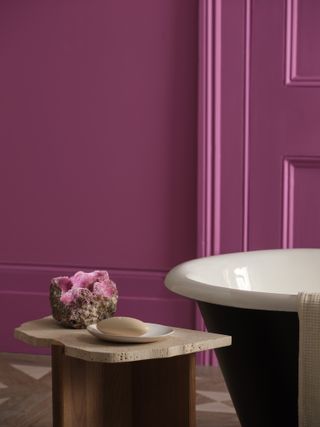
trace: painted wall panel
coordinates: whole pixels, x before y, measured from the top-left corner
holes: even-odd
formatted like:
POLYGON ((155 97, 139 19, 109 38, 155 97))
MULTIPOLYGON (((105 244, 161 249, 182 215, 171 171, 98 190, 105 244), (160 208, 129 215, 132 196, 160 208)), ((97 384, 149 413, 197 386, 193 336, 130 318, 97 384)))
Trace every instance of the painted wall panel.
POLYGON ((12 292, 0 291, 1 317, 2 326, 1 331, 1 335, 0 352, 15 352, 24 353, 45 354, 49 354, 49 349, 38 348, 32 347, 16 340, 14 337, 14 328, 29 319, 39 318, 48 315, 48 311, 49 307, 48 298, 46 293, 36 293, 12 292))
POLYGON ((296 80, 319 84, 320 80, 320 59, 319 46, 320 30, 319 26, 320 14, 320 6, 319 2, 312 0, 288 0, 288 6, 291 10, 292 34, 291 33, 292 40, 291 44, 292 52, 293 72, 296 80))
POLYGON ((181 0, 93 1, 76 0, 6 1, 0 3, 0 190, 1 198, 0 231, 0 319, 2 323, 8 318, 2 350, 23 350, 12 339, 12 328, 19 322, 48 312, 48 303, 45 297, 51 277, 80 269, 90 270, 104 268, 115 272, 115 281, 119 284, 121 299, 119 313, 130 313, 142 318, 152 316, 154 321, 192 327, 194 323, 193 302, 174 298, 164 290, 163 278, 166 271, 178 263, 196 256, 196 167, 198 2, 181 0), (40 295, 32 299, 32 291, 40 295))
POLYGON ((298 157, 285 160, 284 184, 284 217, 283 230, 284 228, 283 243, 283 247, 319 247, 320 237, 320 199, 319 195, 320 173, 320 157, 298 157))
POLYGON ((246 59, 245 52, 246 34, 245 3, 241 1, 217 2, 216 10, 216 70, 216 96, 215 100, 216 114, 216 120, 215 127, 220 131, 216 133, 215 146, 215 185, 216 189, 215 206, 215 215, 219 215, 219 223, 217 220, 214 232, 215 253, 240 251, 242 249, 244 212, 234 207, 241 205, 244 197, 244 166, 243 162, 245 141, 246 136, 245 131, 245 63, 246 59))
MULTIPOLYGON (((320 93, 318 87, 306 86, 297 87, 286 85, 284 64, 286 57, 286 2, 259 2, 253 1, 251 9, 252 35, 251 46, 250 115, 250 152, 249 156, 250 176, 250 249, 271 248, 282 247, 282 199, 286 191, 281 184, 284 164, 283 159, 287 157, 311 157, 320 155, 319 135, 320 131, 319 123, 320 93), (267 28, 271 37, 265 37, 267 28)), ((304 239, 293 242, 294 246, 298 245, 311 246, 319 245, 320 241, 316 231, 311 241, 306 234, 304 239)), ((318 182, 310 180, 308 185, 314 187, 315 195, 318 182)), ((313 211, 309 210, 303 214, 313 215, 313 211)), ((303 226, 301 221, 295 228, 303 226)), ((303 229, 298 233, 304 233, 303 229)))
POLYGON ((188 3, 179 0, 124 2, 114 1, 33 1, 1 2, 0 49, 0 111, 1 123, 0 192, 2 199, 0 230, 0 262, 21 264, 110 266, 116 268, 167 269, 182 260, 193 257, 196 238, 194 227, 196 211, 193 207, 196 195, 195 155, 196 151, 197 4, 195 0, 188 3))

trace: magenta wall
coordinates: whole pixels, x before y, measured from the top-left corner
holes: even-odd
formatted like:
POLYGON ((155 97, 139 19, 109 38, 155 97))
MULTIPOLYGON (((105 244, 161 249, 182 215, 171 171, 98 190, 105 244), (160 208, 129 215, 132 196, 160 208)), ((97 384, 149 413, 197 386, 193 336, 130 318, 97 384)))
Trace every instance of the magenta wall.
POLYGON ((196 198, 197 78, 198 6, 196 0, 139 0, 135 1, 101 0, 47 0, 13 1, 5 0, 0 3, 0 108, 1 126, 0 187, 1 201, 0 224, 0 320, 2 325, 0 351, 30 351, 11 337, 14 326, 24 320, 47 314, 49 310, 47 295, 50 278, 62 274, 71 274, 78 269, 107 268, 118 285, 120 294, 119 313, 137 316, 143 319, 192 327, 194 323, 194 303, 168 293, 163 286, 164 273, 177 263, 196 256, 196 198))

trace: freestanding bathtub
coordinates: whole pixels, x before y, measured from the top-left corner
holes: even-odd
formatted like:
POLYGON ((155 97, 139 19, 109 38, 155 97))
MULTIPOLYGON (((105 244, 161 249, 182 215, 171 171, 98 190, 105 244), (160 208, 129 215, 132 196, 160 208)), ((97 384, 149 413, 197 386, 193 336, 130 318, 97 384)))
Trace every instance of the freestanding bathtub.
POLYGON ((298 335, 297 294, 301 291, 320 292, 320 249, 282 249, 228 254, 202 258, 183 263, 169 272, 165 280, 166 286, 175 293, 195 299, 198 303, 208 331, 232 335, 232 346, 217 350, 216 354, 242 427, 298 427, 298 335))

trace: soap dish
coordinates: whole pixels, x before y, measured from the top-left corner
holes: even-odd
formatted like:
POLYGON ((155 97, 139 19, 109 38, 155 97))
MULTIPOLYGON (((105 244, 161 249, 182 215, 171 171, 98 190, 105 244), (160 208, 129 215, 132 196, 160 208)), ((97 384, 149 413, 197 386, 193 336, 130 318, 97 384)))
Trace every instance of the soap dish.
POLYGON ((109 335, 102 332, 98 329, 96 324, 88 325, 87 329, 91 334, 98 338, 102 340, 114 342, 135 343, 146 343, 155 342, 163 339, 173 334, 175 329, 164 325, 149 323, 145 323, 148 327, 148 331, 144 334, 140 336, 121 336, 109 335))

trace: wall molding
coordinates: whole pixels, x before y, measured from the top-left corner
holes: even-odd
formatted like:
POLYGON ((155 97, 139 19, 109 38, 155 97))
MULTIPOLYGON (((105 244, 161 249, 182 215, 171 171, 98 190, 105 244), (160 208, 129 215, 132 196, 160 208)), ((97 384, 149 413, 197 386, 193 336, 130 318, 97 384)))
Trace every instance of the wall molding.
POLYGON ((212 218, 213 224, 213 241, 212 254, 217 254, 221 253, 221 216, 222 206, 221 202, 222 192, 221 186, 222 182, 222 171, 221 167, 222 149, 222 24, 222 0, 215 0, 214 21, 214 66, 213 73, 214 89, 213 110, 214 114, 213 153, 213 214, 212 218))
MULTIPOLYGON (((199 14, 200 18, 199 51, 199 66, 198 151, 198 256, 205 256, 221 253, 221 173, 222 139, 221 127, 222 115, 221 107, 222 99, 221 89, 222 85, 222 10, 223 0, 202 0, 200 4, 199 14)), ((244 154, 243 163, 244 167, 243 200, 243 240, 242 245, 244 251, 248 250, 249 242, 249 164, 250 124, 250 74, 251 52, 251 26, 252 0, 243 0, 244 8, 244 44, 245 48, 244 57, 244 80, 243 84, 244 100, 244 115, 243 136, 244 154)))
MULTIPOLYGON (((62 275, 72 275, 79 270, 91 271, 95 269, 99 269, 99 267, 88 267, 54 266, 14 264, 0 264, 0 277, 3 277, 0 281, 0 291, 19 292, 17 291, 28 292, 42 292, 48 289, 51 278, 62 275), (25 281, 22 286, 21 281, 25 281)), ((119 283, 122 288, 125 295, 140 298, 147 297, 154 298, 164 297, 170 299, 177 298, 177 296, 166 288, 164 284, 164 279, 167 271, 133 270, 108 268, 111 279, 119 283)))
POLYGON ((308 76, 303 76, 299 75, 297 70, 298 48, 298 0, 286 0, 286 26, 285 31, 286 35, 285 50, 285 84, 288 86, 320 86, 320 75, 308 76))
POLYGON ((250 153, 250 75, 251 53, 251 24, 252 4, 252 0, 245 0, 245 60, 244 83, 244 158, 243 162, 244 166, 244 179, 243 202, 243 251, 249 251, 249 195, 250 191, 249 184, 250 186, 249 173, 250 163, 249 159, 250 153))
MULTIPOLYGON (((0 269, 13 269, 17 270, 21 269, 26 270, 48 270, 52 271, 57 270, 58 272, 65 271, 69 271, 71 274, 80 269, 85 270, 99 270, 107 268, 103 266, 91 265, 61 265, 53 264, 19 263, 6 263, 0 261, 0 269)), ((113 272, 123 274, 136 275, 134 274, 141 275, 163 275, 167 274, 168 270, 144 269, 117 268, 114 267, 108 267, 108 272, 113 272)))
POLYGON ((297 168, 320 168, 320 156, 286 156, 283 161, 283 204, 282 227, 282 248, 294 248, 294 208, 295 174, 297 168))
MULTIPOLYGON (((199 114, 198 121, 199 125, 198 140, 198 256, 205 256, 222 253, 221 219, 222 199, 221 189, 222 185, 221 170, 222 144, 222 61, 222 41, 223 21, 222 14, 223 0, 204 0, 200 3, 199 72, 199 114)), ((250 151, 250 76, 252 25, 252 0, 242 0, 244 11, 244 47, 243 114, 243 213, 242 224, 243 228, 242 243, 242 250, 247 251, 249 247, 249 196, 250 190, 249 185, 250 163, 249 159, 250 151)))
MULTIPOLYGON (((213 225, 212 221, 213 215, 213 124, 213 91, 214 87, 213 62, 213 24, 213 2, 210 0, 203 0, 199 2, 199 43, 198 47, 199 51, 198 88, 198 139, 197 143, 198 153, 198 181, 197 186, 198 190, 197 211, 197 257, 203 257, 208 256, 212 254, 213 242, 213 225)), ((198 362, 205 365, 216 364, 211 352, 206 351, 197 355, 198 362)), ((198 307, 196 307, 195 314, 195 327, 199 330, 206 330, 204 322, 198 307)))
MULTIPOLYGON (((225 13, 231 13, 232 6, 225 10, 225 3, 221 0, 201 0, 199 4, 199 85, 198 146, 198 256, 203 257, 223 252, 222 219, 222 173, 221 162, 223 147, 223 135, 222 122, 223 118, 222 95, 223 39, 225 13)), ((251 18, 252 0, 242 0, 241 5, 235 5, 238 9, 242 7, 244 20, 239 27, 244 46, 243 63, 243 116, 242 136, 243 146, 242 152, 243 174, 242 190, 243 194, 243 209, 241 221, 243 231, 240 244, 243 250, 248 250, 249 242, 249 176, 250 102, 251 18)), ((206 352, 201 355, 201 363, 216 365, 216 359, 213 353, 206 352)), ((204 331, 205 325, 198 310, 196 317, 196 326, 204 331)))
POLYGON ((294 188, 294 162, 295 162, 294 158, 285 158, 283 166, 283 206, 282 229, 282 248, 293 248, 293 226, 294 220, 293 216, 294 212, 293 206, 294 188))
POLYGON ((197 255, 200 257, 211 255, 213 246, 212 237, 213 194, 213 128, 212 124, 213 112, 213 5, 212 0, 202 0, 199 3, 199 60, 198 103, 198 183, 197 236, 197 255))

